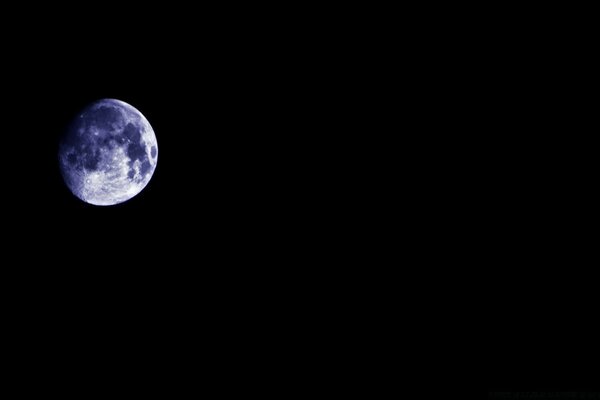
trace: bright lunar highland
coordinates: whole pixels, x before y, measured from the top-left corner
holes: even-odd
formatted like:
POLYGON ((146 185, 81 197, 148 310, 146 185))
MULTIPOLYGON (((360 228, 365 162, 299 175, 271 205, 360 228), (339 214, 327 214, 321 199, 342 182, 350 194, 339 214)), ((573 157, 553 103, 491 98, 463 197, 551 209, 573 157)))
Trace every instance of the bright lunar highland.
POLYGON ((61 173, 67 186, 76 197, 89 204, 104 206, 125 202, 138 194, 149 182, 157 165, 158 147, 154 131, 147 119, 134 107, 122 101, 114 99, 102 99, 86 107, 74 120, 59 144, 59 161, 61 173))

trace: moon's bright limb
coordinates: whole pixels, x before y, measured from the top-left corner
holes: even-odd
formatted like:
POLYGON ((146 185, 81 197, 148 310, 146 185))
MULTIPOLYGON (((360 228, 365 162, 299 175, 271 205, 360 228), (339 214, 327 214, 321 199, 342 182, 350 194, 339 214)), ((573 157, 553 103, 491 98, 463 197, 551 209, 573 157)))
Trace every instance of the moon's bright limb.
POLYGON ((87 203, 97 205, 112 205, 124 202, 137 195, 149 182, 156 167, 158 156, 158 147, 154 131, 147 119, 134 107, 122 101, 114 99, 104 99, 93 103, 84 109, 73 122, 61 142, 59 148, 59 164, 64 181, 75 196, 87 203))

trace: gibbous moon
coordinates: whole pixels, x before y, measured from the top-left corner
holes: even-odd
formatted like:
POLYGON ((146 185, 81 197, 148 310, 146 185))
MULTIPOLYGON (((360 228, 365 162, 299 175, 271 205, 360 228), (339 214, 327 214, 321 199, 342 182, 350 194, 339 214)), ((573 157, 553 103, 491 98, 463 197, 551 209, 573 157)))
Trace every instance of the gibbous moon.
POLYGON ((147 119, 134 107, 122 101, 114 99, 102 99, 87 106, 73 121, 59 144, 59 161, 61 173, 67 186, 74 195, 86 203, 102 206, 114 205, 131 199, 143 190, 150 180, 157 165, 158 147, 154 131, 147 119))

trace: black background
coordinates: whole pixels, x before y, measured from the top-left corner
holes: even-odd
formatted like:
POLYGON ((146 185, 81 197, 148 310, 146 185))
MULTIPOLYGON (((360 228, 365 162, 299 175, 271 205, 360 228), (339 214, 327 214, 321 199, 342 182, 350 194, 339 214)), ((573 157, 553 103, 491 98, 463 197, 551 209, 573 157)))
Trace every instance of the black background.
POLYGON ((259 382, 255 377, 286 379, 295 376, 285 368, 310 355, 317 328, 328 322, 319 300, 334 272, 324 270, 320 250, 335 240, 330 233, 341 208, 330 195, 337 184, 329 158, 336 142, 334 122, 325 117, 338 113, 333 99, 336 71, 327 60, 335 49, 317 35, 319 21, 305 22, 301 14, 284 9, 276 19, 257 9, 155 9, 146 14, 103 3, 99 8, 74 13, 39 9, 60 16, 38 20, 16 27, 4 26, 5 45, 3 98, 4 144, 2 198, 4 204, 5 291, 13 322, 10 331, 24 353, 44 359, 43 372, 64 361, 72 367, 93 362, 137 376, 199 375, 201 369, 212 371, 216 380, 238 379, 259 382), (58 139, 71 119, 86 105, 99 98, 118 98, 138 108, 154 126, 159 148, 157 168, 148 186, 131 201, 111 207, 90 206, 73 197, 61 180, 56 157, 58 139))
POLYGON ((487 101, 478 109, 475 127, 481 140, 476 147, 475 164, 487 166, 482 172, 476 174, 477 188, 473 205, 476 230, 480 236, 473 252, 484 270, 484 283, 476 286, 486 301, 481 313, 485 323, 487 351, 482 357, 488 389, 498 391, 581 391, 598 389, 598 370, 597 277, 597 245, 598 205, 596 137, 591 132, 595 112, 590 110, 590 67, 587 36, 590 24, 562 9, 533 7, 497 22, 482 42, 486 49, 482 69, 477 72, 478 91, 487 101))

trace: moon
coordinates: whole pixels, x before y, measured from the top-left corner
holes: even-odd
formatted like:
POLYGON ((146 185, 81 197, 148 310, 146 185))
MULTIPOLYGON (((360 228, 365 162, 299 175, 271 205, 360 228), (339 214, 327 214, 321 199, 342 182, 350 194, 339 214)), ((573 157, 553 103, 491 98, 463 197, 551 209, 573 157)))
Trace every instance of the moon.
POLYGON ((141 112, 129 104, 116 99, 101 99, 87 106, 72 122, 61 139, 59 145, 59 162, 61 174, 67 186, 74 195, 84 202, 99 206, 115 205, 129 200, 141 192, 149 182, 156 168, 158 157, 158 147, 154 130, 141 112))

